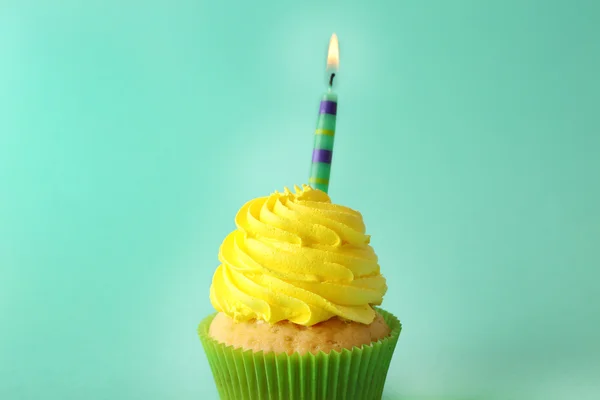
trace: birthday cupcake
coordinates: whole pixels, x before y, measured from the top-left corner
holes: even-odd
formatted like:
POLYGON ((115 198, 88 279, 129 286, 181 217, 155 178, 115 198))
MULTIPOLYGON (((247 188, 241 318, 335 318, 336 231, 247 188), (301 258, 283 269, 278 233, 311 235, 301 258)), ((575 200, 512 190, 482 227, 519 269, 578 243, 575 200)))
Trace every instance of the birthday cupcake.
POLYGON ((387 287, 360 213, 344 206, 333 204, 326 193, 304 186, 249 201, 241 208, 235 219, 237 229, 226 237, 219 251, 220 265, 215 272, 210 290, 210 300, 217 312, 201 321, 198 331, 222 399, 377 399, 381 398, 388 369, 401 329, 399 320, 387 311, 373 307, 381 304, 387 287))

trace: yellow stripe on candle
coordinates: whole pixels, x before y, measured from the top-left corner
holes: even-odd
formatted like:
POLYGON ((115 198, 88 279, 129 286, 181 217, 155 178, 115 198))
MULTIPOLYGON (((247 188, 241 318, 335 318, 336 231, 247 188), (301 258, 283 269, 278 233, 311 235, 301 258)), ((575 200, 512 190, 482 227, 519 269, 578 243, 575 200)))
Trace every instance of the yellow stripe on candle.
POLYGON ((323 129, 317 129, 315 132, 316 135, 324 135, 333 136, 335 135, 335 131, 323 129))
POLYGON ((309 179, 309 183, 323 184, 327 184, 329 183, 329 179, 320 178, 314 177, 310 177, 309 179))

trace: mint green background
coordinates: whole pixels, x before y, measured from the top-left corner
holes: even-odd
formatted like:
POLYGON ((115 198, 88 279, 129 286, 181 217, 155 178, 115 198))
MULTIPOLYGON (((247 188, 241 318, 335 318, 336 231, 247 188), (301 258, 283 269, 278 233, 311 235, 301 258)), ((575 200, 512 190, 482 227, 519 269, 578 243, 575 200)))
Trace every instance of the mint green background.
POLYGON ((246 200, 307 180, 318 104, 323 88, 324 51, 331 32, 339 33, 342 67, 339 77, 339 114, 330 194, 334 200, 362 211, 390 287, 383 306, 400 316, 405 326, 388 379, 387 398, 591 399, 600 397, 600 210, 600 27, 599 1, 499 1, 277 2, 144 1, 2 1, 0 5, 0 399, 184 399, 215 398, 215 391, 195 328, 210 309, 208 290, 221 239, 233 228, 234 213, 246 200))

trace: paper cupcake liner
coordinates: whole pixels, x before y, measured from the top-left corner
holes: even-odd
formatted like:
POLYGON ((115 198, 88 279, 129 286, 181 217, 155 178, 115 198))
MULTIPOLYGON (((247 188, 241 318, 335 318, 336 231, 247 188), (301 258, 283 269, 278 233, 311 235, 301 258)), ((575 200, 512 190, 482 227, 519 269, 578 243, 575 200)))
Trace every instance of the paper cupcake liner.
POLYGON ((377 309, 391 329, 390 335, 383 340, 351 349, 334 350, 327 354, 321 351, 317 354, 307 353, 303 355, 245 350, 220 343, 209 336, 209 328, 215 314, 208 316, 199 325, 198 332, 210 365, 220 397, 224 400, 329 400, 337 399, 360 400, 381 399, 386 377, 395 347, 401 331, 401 324, 395 316, 381 309, 377 309))

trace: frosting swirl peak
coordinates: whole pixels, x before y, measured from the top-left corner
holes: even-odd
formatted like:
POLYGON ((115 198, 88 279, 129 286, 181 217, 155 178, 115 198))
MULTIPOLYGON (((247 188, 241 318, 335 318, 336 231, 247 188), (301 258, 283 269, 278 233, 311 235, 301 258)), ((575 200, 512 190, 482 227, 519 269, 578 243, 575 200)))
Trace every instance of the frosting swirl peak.
POLYGON ((369 325, 376 316, 371 304, 380 304, 387 289, 385 278, 381 274, 376 254, 370 245, 361 214, 347 207, 333 204, 326 193, 304 185, 295 189, 295 194, 287 189, 247 202, 238 212, 235 219, 237 229, 228 235, 222 243, 219 254, 220 265, 215 272, 210 290, 210 300, 216 310, 221 311, 238 321, 260 319, 272 324, 282 320, 288 320, 297 324, 309 326, 336 316, 369 325))

